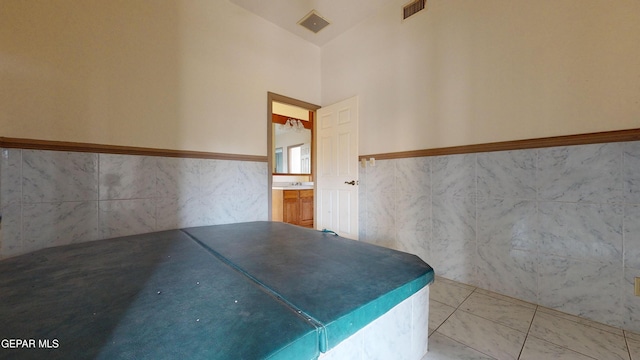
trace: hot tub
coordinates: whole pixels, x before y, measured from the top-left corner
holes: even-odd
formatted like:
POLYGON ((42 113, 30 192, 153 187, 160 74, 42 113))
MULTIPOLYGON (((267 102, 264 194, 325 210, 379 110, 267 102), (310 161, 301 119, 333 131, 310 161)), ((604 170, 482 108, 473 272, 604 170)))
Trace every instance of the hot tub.
POLYGON ((93 358, 288 359, 351 358, 356 354, 385 358, 385 346, 395 352, 405 351, 408 358, 421 358, 427 350, 428 312, 428 285, 433 279, 433 270, 416 256, 282 223, 255 222, 175 230, 52 248, 0 261, 0 339, 23 339, 26 345, 0 348, 0 357, 39 358, 93 358))

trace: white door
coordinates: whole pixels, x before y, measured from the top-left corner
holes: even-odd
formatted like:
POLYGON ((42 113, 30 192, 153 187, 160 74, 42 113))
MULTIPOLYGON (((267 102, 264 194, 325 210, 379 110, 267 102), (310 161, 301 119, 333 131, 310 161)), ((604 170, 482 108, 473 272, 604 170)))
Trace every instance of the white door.
POLYGON ((331 230, 344 237, 358 240, 358 97, 354 97, 317 110, 317 136, 316 209, 316 228, 331 230))

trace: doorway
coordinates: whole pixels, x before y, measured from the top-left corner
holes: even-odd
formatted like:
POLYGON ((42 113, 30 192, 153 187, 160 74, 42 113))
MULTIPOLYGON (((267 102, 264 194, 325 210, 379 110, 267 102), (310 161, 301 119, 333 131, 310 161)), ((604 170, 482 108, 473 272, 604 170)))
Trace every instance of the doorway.
MULTIPOLYGON (((316 165, 315 156, 315 120, 308 123, 303 122, 306 119, 301 119, 303 124, 299 126, 302 128, 308 128, 311 123, 311 138, 310 143, 306 146, 301 146, 294 150, 295 153, 300 152, 300 155, 295 157, 300 159, 301 163, 292 166, 290 163, 288 146, 276 146, 276 131, 284 125, 289 126, 285 120, 297 120, 295 116, 289 117, 284 117, 274 114, 274 103, 276 103, 276 108, 281 104, 299 108, 307 111, 312 121, 315 117, 316 111, 320 106, 278 94, 268 92, 267 127, 268 169, 269 167, 268 176, 268 217, 269 221, 274 220, 274 178, 288 182, 298 183, 302 181, 293 181, 289 180, 302 178, 309 179, 309 182, 313 182, 316 165), (289 168, 294 168, 299 174, 290 173, 289 168)), ((281 201, 278 196, 276 192, 276 200, 281 201)), ((315 191, 315 185, 312 191, 315 191)), ((298 143, 294 145, 302 145, 298 143)))

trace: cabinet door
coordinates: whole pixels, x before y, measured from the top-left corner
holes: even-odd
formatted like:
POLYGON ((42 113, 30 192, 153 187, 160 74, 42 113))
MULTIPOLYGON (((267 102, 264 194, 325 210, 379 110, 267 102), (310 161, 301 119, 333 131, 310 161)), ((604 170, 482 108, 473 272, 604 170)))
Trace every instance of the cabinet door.
POLYGON ((307 227, 313 227, 314 223, 313 224, 314 218, 313 219, 314 211, 314 205, 313 190, 300 190, 300 220, 299 225, 307 227))
POLYGON ((283 190, 272 190, 272 221, 283 222, 283 190))
POLYGON ((298 224, 299 222, 300 207, 299 206, 299 190, 285 190, 283 193, 283 222, 288 223, 294 224, 298 224))

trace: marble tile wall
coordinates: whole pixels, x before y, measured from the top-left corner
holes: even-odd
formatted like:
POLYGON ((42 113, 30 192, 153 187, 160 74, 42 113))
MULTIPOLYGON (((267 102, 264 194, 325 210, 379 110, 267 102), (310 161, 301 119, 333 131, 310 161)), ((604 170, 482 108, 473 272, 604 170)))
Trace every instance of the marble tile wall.
POLYGON ((193 159, 14 149, 0 149, 0 208, 2 215, 0 226, 0 259, 47 247, 92 240, 186 227, 261 220, 268 219, 267 163, 258 162, 193 159))
POLYGON ((472 154, 376 161, 376 167, 360 168, 360 239, 416 254, 433 266, 438 275, 562 311, 638 332, 640 328, 640 298, 633 294, 634 278, 640 276, 640 141, 472 154))

